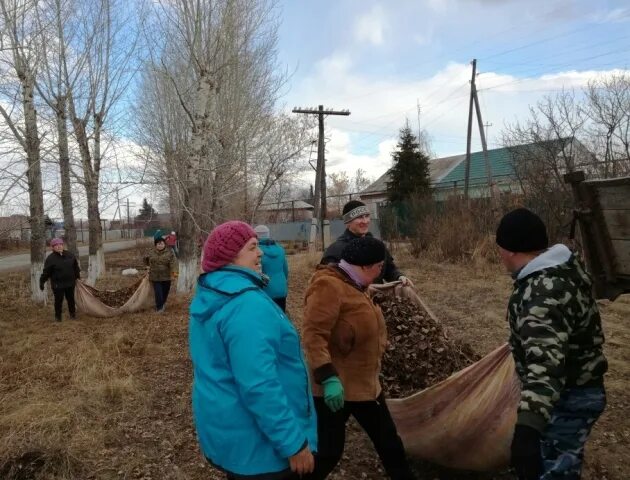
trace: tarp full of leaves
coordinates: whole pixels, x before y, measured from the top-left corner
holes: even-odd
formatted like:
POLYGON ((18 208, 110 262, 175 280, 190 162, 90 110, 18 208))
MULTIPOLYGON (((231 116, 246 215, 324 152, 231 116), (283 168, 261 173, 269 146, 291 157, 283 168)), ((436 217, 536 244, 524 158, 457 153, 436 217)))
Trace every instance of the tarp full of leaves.
POLYGON ((479 358, 468 344, 450 339, 442 324, 430 315, 419 305, 406 300, 376 295, 373 300, 380 305, 387 325, 388 337, 388 346, 383 358, 382 369, 382 385, 388 397, 393 398, 404 397, 442 381, 455 372, 471 364, 479 358))
POLYGON ((413 385, 420 385, 418 392, 404 398, 388 400, 388 406, 408 454, 446 467, 481 471, 501 469, 509 464, 510 448, 520 394, 520 386, 509 347, 506 343, 479 360, 441 381, 451 370, 439 373, 440 366, 449 369, 469 363, 472 354, 467 347, 450 340, 435 316, 413 289, 394 283, 369 287, 373 296, 384 296, 386 300, 380 299, 388 319, 388 333, 393 350, 388 350, 384 364, 386 384, 391 392, 407 393, 413 385), (438 382, 423 390, 421 385, 429 385, 433 382, 438 382))
POLYGON ((75 289, 75 296, 78 310, 91 316, 98 317, 111 317, 120 315, 129 312, 135 312, 149 308, 154 305, 152 286, 146 275, 132 285, 116 290, 99 290, 80 281, 77 282, 75 289))

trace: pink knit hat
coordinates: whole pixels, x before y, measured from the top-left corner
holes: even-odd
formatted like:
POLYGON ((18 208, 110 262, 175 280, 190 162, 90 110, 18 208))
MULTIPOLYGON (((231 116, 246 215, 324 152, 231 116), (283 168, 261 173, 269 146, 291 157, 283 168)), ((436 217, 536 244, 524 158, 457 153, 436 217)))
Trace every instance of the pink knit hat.
POLYGON ((246 223, 239 221, 228 221, 218 226, 211 232, 206 241, 203 249, 202 270, 205 272, 210 272, 218 269, 232 262, 240 251, 251 238, 257 237, 256 233, 252 227, 246 223))
POLYGON ((53 247, 57 245, 63 245, 64 243, 63 239, 59 238, 55 238, 50 241, 50 246, 53 247))

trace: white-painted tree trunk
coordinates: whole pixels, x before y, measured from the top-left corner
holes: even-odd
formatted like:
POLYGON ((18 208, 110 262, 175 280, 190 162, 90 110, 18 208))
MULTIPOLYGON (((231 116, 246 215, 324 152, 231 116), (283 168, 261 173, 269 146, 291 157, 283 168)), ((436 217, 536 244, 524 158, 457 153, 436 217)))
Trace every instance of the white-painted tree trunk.
POLYGON ((47 290, 42 291, 39 287, 39 280, 43 270, 44 262, 40 261, 38 262, 31 262, 30 273, 30 277, 31 291, 32 293, 31 298, 34 302, 39 303, 45 304, 47 299, 47 290))
POLYGON ((94 286, 98 278, 104 273, 105 269, 105 265, 104 250, 102 246, 96 251, 98 252, 94 255, 89 255, 88 260, 88 269, 87 284, 94 286))
POLYGON ((177 283, 177 293, 188 293, 192 291, 196 283, 199 273, 199 258, 190 258, 192 259, 182 260, 179 263, 179 275, 177 283))

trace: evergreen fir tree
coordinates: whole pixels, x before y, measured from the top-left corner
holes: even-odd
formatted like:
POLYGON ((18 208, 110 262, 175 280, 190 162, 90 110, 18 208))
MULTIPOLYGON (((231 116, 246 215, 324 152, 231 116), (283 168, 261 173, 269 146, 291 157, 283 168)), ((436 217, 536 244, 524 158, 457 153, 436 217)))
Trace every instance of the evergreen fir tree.
POLYGON ((392 153, 393 165, 389 171, 389 175, 390 179, 387 183, 387 192, 389 201, 395 204, 407 201, 414 197, 421 197, 430 194, 429 156, 421 151, 416 137, 412 132, 408 124, 401 129, 399 139, 396 150, 392 153))
POLYGON ((141 221, 147 221, 152 219, 158 214, 153 208, 151 204, 150 205, 145 197, 143 200, 142 206, 139 212, 137 219, 141 221))

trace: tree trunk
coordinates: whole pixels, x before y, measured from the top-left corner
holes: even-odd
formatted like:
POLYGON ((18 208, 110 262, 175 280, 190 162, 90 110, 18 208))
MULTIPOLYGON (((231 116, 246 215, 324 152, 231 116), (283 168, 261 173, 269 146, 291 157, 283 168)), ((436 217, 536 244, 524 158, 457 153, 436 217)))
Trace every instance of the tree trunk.
POLYGON ((96 125, 94 136, 95 152, 93 160, 89 147, 89 143, 86 131, 86 122, 76 116, 73 100, 70 95, 68 104, 76 138, 79 148, 82 163, 84 178, 84 187, 86 191, 88 210, 89 248, 88 267, 88 277, 87 283, 93 286, 105 269, 104 256, 102 249, 102 231, 98 201, 98 196, 100 165, 100 148, 99 137, 96 132, 96 125))
POLYGON ((102 229, 98 205, 98 185, 87 181, 85 186, 86 190, 88 210, 89 246, 88 275, 87 283, 93 286, 104 270, 104 258, 102 242, 102 229))
POLYGON ((26 155, 28 164, 27 177, 29 196, 29 210, 30 216, 29 220, 31 232, 30 247, 30 256, 31 264, 30 273, 32 300, 38 303, 46 303, 46 292, 39 289, 39 278, 42 272, 44 263, 46 246, 42 181, 40 158, 40 141, 38 135, 37 116, 33 98, 35 79, 30 75, 21 76, 24 114, 26 155))
POLYGON ((181 211, 180 205, 181 201, 179 197, 178 182, 177 168, 179 164, 180 156, 180 152, 172 149, 167 146, 165 149, 165 163, 168 185, 168 202, 171 221, 173 227, 176 231, 180 231, 181 211))
POLYGON ((79 258, 79 254, 77 244, 77 236, 73 210, 73 206, 71 194, 70 169, 70 163, 68 143, 68 133, 66 119, 66 99, 61 96, 57 98, 56 111, 60 173, 61 183, 61 201, 64 220, 65 242, 69 251, 79 258))
POLYGON ((180 243, 179 276, 177 288, 177 293, 186 293, 191 291, 199 272, 199 240, 205 240, 205 235, 202 239, 199 223, 203 226, 207 224, 200 207, 204 204, 212 204, 212 199, 204 198, 204 185, 209 176, 208 168, 201 168, 208 162, 208 139, 210 135, 209 114, 211 98, 213 91, 212 83, 207 72, 202 71, 199 76, 196 97, 193 130, 191 138, 191 149, 187 162, 185 174, 186 180, 183 190, 182 214, 180 225, 180 243))

